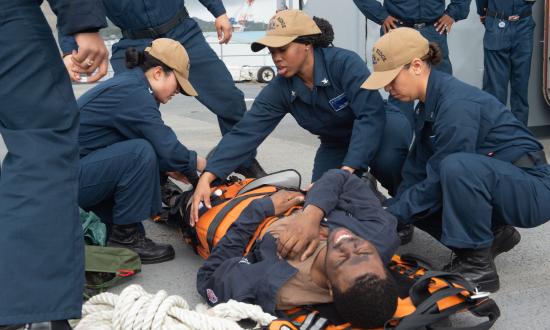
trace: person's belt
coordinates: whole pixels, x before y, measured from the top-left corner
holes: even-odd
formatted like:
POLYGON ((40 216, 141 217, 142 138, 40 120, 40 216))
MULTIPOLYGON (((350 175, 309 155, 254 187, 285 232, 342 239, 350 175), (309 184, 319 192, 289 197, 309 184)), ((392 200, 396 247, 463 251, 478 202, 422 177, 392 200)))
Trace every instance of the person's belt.
POLYGON ((532 12, 531 7, 524 12, 520 14, 507 16, 502 13, 495 12, 489 11, 486 12, 486 17, 493 17, 500 20, 505 20, 510 21, 512 22, 517 21, 530 16, 532 15, 532 12))
POLYGON ((396 17, 397 21, 397 23, 401 26, 417 29, 421 29, 429 25, 432 25, 437 22, 437 20, 421 22, 417 21, 413 21, 401 19, 396 17))
POLYGON ((512 162, 512 163, 518 167, 528 168, 532 168, 540 165, 547 164, 547 160, 544 151, 540 150, 540 151, 526 153, 516 160, 512 162))
POLYGON ((160 25, 153 27, 146 28, 141 30, 123 30, 122 34, 124 38, 135 39, 155 39, 161 37, 167 33, 175 27, 180 24, 181 21, 189 17, 188 12, 184 6, 177 14, 168 21, 160 25))

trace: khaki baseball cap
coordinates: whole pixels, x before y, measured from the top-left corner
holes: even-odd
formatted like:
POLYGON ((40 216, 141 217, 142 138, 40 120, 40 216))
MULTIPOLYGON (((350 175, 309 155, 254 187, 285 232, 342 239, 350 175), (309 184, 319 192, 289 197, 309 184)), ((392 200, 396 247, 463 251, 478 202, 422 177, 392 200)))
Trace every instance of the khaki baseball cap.
POLYGON ((145 51, 155 58, 163 63, 174 71, 177 80, 182 90, 189 96, 197 96, 198 94, 192 86, 188 79, 189 77, 190 62, 189 57, 184 47, 177 41, 167 38, 154 39, 149 47, 145 48, 145 51))
POLYGON ((265 47, 282 47, 290 43, 300 36, 314 35, 322 33, 316 23, 305 12, 298 10, 284 10, 279 12, 270 19, 266 33, 266 36, 252 43, 251 48, 253 52, 259 51, 265 47))
POLYGON ((380 38, 373 46, 372 57, 374 71, 362 85, 363 89, 376 90, 384 87, 394 80, 404 66, 410 63, 413 59, 424 57, 429 51, 429 42, 415 29, 404 27, 391 30, 380 38))

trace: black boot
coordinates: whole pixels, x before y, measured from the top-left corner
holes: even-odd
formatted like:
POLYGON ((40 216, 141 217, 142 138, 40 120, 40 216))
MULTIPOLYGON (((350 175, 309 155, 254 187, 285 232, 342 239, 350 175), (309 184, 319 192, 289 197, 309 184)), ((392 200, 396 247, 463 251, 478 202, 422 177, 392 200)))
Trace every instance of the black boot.
POLYGON ((267 175, 267 174, 256 159, 254 159, 249 167, 240 166, 233 172, 243 175, 246 178, 260 178, 267 175))
POLYGON ((24 329, 25 325, 26 324, 19 324, 17 325, 0 325, 0 330, 17 330, 24 329))
POLYGON ((55 321, 51 321, 50 323, 51 327, 51 330, 72 330, 72 328, 67 320, 59 320, 55 321))
POLYGON ((495 229, 493 233, 494 237, 493 242, 491 248, 493 259, 500 254, 509 251, 519 243, 521 239, 520 233, 512 226, 508 225, 504 225, 495 229))
POLYGON ((480 249, 452 249, 456 256, 450 263, 444 267, 443 271, 460 273, 481 291, 496 292, 499 288, 499 279, 493 259, 493 255, 490 248, 484 248, 480 249))
POLYGON ((145 234, 140 231, 137 222, 136 224, 124 225, 117 225, 113 224, 112 226, 108 244, 110 246, 129 248, 138 254, 143 264, 149 264, 158 263, 170 260, 174 258, 175 254, 173 247, 169 244, 156 243, 145 236, 145 234))

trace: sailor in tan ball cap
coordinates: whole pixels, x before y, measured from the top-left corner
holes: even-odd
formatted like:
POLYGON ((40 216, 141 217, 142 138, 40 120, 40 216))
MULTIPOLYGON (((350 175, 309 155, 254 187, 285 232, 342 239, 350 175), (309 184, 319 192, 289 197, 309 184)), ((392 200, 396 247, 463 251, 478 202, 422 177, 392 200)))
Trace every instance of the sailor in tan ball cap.
POLYGON ((415 30, 407 28, 398 28, 386 34, 375 43, 373 49, 374 72, 361 87, 368 89, 384 89, 401 101, 419 101, 415 114, 416 136, 402 171, 403 180, 394 199, 389 204, 388 210, 403 224, 412 224, 430 234, 454 252, 456 257, 444 270, 461 273, 483 291, 497 291, 500 284, 494 261, 496 256, 512 249, 522 238, 514 227, 531 228, 545 223, 550 217, 550 206, 545 201, 550 198, 550 169, 541 145, 528 129, 501 103, 493 96, 446 73, 433 69, 442 56, 436 44, 430 43, 415 30))
POLYGON ((395 192, 395 183, 399 181, 402 163, 406 156, 412 135, 411 127, 403 115, 385 104, 379 92, 362 89, 361 85, 370 74, 363 60, 355 52, 332 46, 334 34, 331 24, 323 19, 309 16, 302 10, 283 10, 271 18, 265 35, 251 45, 253 52, 268 47, 279 75, 260 92, 252 106, 234 130, 222 138, 216 150, 210 157, 205 173, 201 177, 194 194, 192 219, 197 219, 200 202, 209 207, 210 185, 216 178, 224 178, 234 170, 240 159, 247 158, 275 128, 285 115, 290 113, 301 127, 320 138, 320 144, 313 162, 312 181, 316 181, 328 170, 336 168, 360 175, 370 168, 371 172, 391 193, 395 192))

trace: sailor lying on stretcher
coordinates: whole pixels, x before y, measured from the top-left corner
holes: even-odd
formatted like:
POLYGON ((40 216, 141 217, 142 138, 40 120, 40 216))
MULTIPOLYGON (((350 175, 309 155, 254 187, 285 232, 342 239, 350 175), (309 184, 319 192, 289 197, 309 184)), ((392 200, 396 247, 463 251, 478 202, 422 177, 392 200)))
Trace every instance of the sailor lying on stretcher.
POLYGON ((286 310, 296 306, 332 303, 342 318, 357 327, 368 328, 379 327, 392 317, 397 305, 397 290, 394 280, 385 267, 399 245, 396 229, 396 219, 382 208, 378 200, 363 180, 343 170, 330 170, 310 189, 305 197, 299 192, 281 190, 270 196, 255 200, 248 206, 213 250, 197 274, 197 286, 199 293, 213 305, 231 299, 260 305, 264 311, 274 314, 276 310, 286 310), (291 207, 304 202, 304 208, 272 223, 263 237, 251 252, 243 258, 242 253, 260 223, 267 217, 283 213, 291 207))

